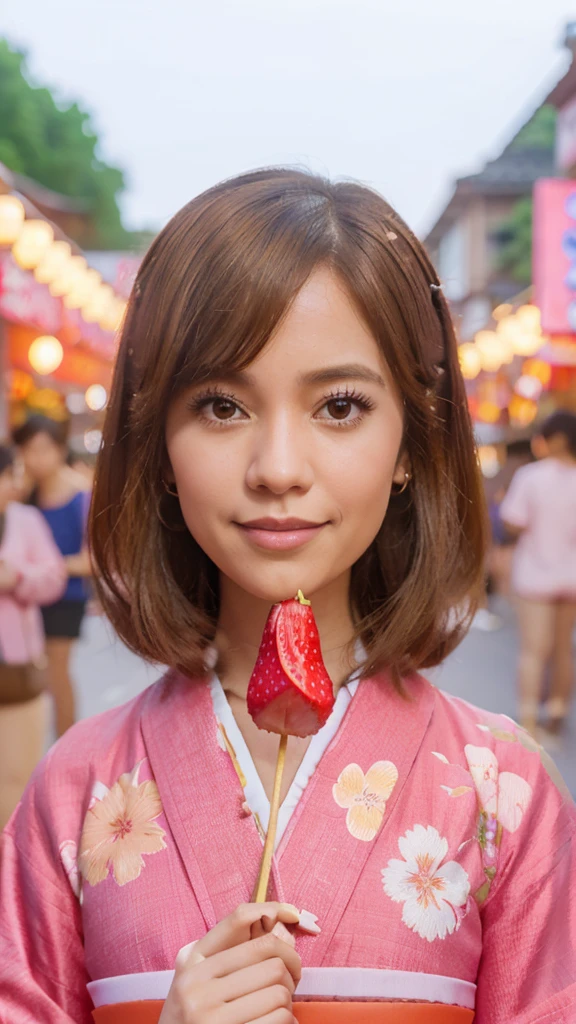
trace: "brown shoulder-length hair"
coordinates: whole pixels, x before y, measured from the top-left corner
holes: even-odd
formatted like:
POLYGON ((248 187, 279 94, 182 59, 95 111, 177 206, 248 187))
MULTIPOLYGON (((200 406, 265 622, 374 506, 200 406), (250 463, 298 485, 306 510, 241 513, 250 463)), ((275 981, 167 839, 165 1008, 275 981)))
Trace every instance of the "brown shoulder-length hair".
POLYGON ((299 170, 272 168, 244 174, 211 188, 184 207, 158 235, 141 265, 125 317, 97 472, 91 519, 91 543, 100 600, 120 636, 137 654, 194 675, 202 674, 206 647, 214 637, 219 608, 218 571, 185 527, 177 499, 166 491, 164 480, 167 462, 164 429, 168 406, 179 390, 220 370, 241 369, 250 364, 274 334, 296 295, 316 267, 328 265, 339 276, 382 351, 405 405, 404 443, 413 476, 405 493, 393 497, 378 536, 352 569, 350 601, 358 635, 368 652, 367 673, 387 666, 396 675, 440 662, 460 640, 482 573, 484 546, 484 505, 472 431, 450 314, 436 274, 421 244, 389 205, 372 189, 347 181, 335 183, 299 170))

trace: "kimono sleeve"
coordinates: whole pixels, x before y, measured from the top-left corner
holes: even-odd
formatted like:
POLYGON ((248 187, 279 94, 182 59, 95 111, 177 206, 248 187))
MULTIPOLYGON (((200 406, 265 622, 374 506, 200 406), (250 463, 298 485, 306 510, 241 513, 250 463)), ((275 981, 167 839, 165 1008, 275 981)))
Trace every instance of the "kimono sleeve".
POLYGON ((516 473, 500 506, 499 515, 502 521, 518 529, 525 529, 529 524, 529 499, 530 481, 521 467, 516 473))
POLYGON ((85 968, 79 903, 65 870, 49 823, 51 814, 57 813, 57 807, 50 806, 43 789, 42 774, 37 774, 3 834, 0 856, 0 1023, 8 1024, 90 1024, 92 1005, 86 989, 87 977, 85 968))
POLYGON ((13 593, 16 600, 25 605, 51 603, 57 600, 65 590, 67 578, 65 564, 49 528, 40 512, 32 507, 20 506, 19 512, 25 519, 27 541, 24 560, 13 567, 19 572, 19 579, 13 593))
MULTIPOLYGON (((505 833, 498 872, 501 876, 483 910, 483 950, 478 979, 476 1024, 572 1024, 576 1019, 576 810, 561 780, 562 791, 541 767, 538 780, 533 782, 533 795, 530 807, 515 835, 505 833)), ((544 761, 555 771, 551 761, 543 754, 544 761)))

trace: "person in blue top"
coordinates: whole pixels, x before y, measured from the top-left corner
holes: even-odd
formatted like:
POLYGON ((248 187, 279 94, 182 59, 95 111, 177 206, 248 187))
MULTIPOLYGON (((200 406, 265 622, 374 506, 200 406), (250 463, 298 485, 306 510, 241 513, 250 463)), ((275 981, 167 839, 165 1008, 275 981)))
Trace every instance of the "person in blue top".
POLYGON ((68 574, 68 582, 63 598, 42 609, 47 642, 50 688, 54 699, 57 734, 61 735, 75 722, 75 707, 74 692, 70 675, 70 660, 73 643, 79 635, 88 595, 86 579, 92 573, 86 543, 86 521, 90 498, 89 485, 83 476, 67 465, 67 425, 36 414, 13 432, 13 439, 22 457, 27 474, 34 487, 31 499, 45 517, 65 561, 68 574))

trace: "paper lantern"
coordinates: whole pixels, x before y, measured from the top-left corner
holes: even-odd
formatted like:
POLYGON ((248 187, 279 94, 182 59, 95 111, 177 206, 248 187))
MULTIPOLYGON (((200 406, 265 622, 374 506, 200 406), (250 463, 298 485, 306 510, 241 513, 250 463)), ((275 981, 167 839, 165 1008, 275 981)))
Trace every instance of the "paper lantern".
POLYGON ((61 365, 64 353, 63 348, 59 340, 52 336, 40 336, 33 341, 29 349, 28 354, 29 361, 33 369, 40 375, 47 375, 52 373, 61 365))
POLYGON ((540 309, 536 306, 529 303, 518 308, 515 315, 517 319, 525 329, 531 332, 541 333, 541 322, 540 309))
POLYGON ((17 197, 5 194, 0 196, 0 245, 13 245, 17 240, 23 226, 25 219, 25 209, 23 204, 17 197))
POLYGON ((105 388, 99 384, 92 384, 85 392, 85 400, 87 407, 93 411, 99 411, 105 408, 108 396, 105 388))
POLYGON ((96 293, 101 283, 101 276, 97 270, 88 268, 79 274, 73 285, 64 296, 63 300, 66 307, 70 309, 80 309, 96 293))
POLYGON ((495 372, 500 369, 503 363, 503 349, 495 332, 491 331, 479 331, 475 337, 475 345, 479 353, 481 365, 482 369, 486 372, 495 372))
POLYGON ((50 284, 50 292, 56 297, 62 297, 72 291, 76 287, 87 268, 86 260, 82 256, 75 255, 70 258, 64 266, 62 271, 50 284))
POLYGON ((116 301, 114 291, 110 285, 102 284, 99 287, 82 307, 82 316, 88 323, 97 322, 106 317, 109 312, 113 312, 112 304, 116 301))
MULTIPOLYGON (((543 345, 544 341, 535 316, 530 312, 521 319, 518 315, 506 317, 499 322, 495 333, 504 340, 510 346, 513 353, 520 356, 531 356, 537 353, 543 345)), ((535 309, 537 307, 522 307, 526 310, 535 309)))
POLYGON ((476 379, 482 368, 481 360, 479 351, 475 345, 470 343, 466 343, 459 346, 458 353, 461 371, 464 378, 468 380, 476 379))
POLYGON ((52 227, 46 220, 26 220, 12 248, 12 255, 20 267, 29 270, 35 269, 42 259, 53 241, 54 235, 52 227))
POLYGON ((127 303, 116 297, 111 303, 109 309, 106 313, 99 321, 101 328, 106 331, 115 332, 120 328, 126 309, 127 303))
POLYGON ((49 284, 55 280, 64 273, 66 267, 71 257, 71 248, 68 242, 58 240, 54 242, 50 245, 42 259, 35 269, 35 275, 38 282, 44 284, 49 284))

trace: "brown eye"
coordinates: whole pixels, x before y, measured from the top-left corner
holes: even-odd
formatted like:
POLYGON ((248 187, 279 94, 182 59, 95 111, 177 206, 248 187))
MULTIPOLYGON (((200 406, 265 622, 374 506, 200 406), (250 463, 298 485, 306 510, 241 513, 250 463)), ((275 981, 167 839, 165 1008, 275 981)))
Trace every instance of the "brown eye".
POLYGON ((220 420, 228 420, 233 418, 236 410, 235 404, 229 400, 224 398, 215 398, 213 401, 213 411, 216 418, 220 420))
POLYGON ((344 420, 348 418, 352 410, 352 400, 343 397, 331 399, 326 406, 331 418, 338 420, 344 420))

